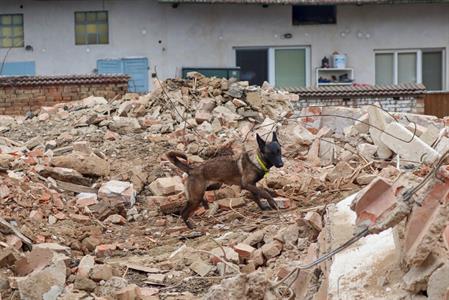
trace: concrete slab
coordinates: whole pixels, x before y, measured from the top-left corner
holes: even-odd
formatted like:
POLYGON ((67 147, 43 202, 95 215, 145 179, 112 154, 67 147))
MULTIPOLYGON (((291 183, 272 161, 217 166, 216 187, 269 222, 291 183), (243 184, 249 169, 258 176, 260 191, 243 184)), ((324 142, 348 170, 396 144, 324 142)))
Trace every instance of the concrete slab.
MULTIPOLYGON (((399 299, 407 293, 396 287, 400 280, 400 274, 396 275, 392 274, 399 271, 399 252, 396 248, 393 236, 393 231, 389 229, 377 235, 371 235, 364 238, 341 252, 334 257, 332 264, 330 268, 328 294, 328 299, 342 300, 357 299, 399 299), (391 278, 385 281, 386 274, 391 274, 391 278), (386 282, 386 284, 379 284, 379 282, 386 282)), ((329 218, 336 221, 332 222, 330 230, 334 245, 339 245, 351 237, 356 219, 356 214, 349 208, 356 195, 356 193, 339 202, 329 218)))

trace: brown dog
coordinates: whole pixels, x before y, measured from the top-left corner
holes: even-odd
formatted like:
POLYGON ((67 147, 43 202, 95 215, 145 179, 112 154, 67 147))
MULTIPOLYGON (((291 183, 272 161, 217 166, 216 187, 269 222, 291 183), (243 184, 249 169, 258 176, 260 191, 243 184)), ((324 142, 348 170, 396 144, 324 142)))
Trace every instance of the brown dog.
POLYGON ((220 188, 222 184, 233 185, 237 185, 251 192, 254 196, 254 200, 261 209, 265 209, 260 200, 262 198, 267 200, 271 208, 276 209, 276 204, 271 195, 266 191, 257 187, 256 183, 264 177, 272 166, 279 168, 283 166, 281 150, 281 147, 277 139, 276 133, 273 133, 273 138, 271 142, 267 143, 257 134, 258 149, 255 153, 245 152, 237 159, 230 156, 225 156, 212 159, 205 162, 193 168, 185 162, 179 160, 178 157, 187 160, 187 156, 182 152, 171 151, 166 154, 169 161, 180 169, 188 174, 188 176, 185 187, 185 191, 187 202, 181 213, 182 218, 188 227, 192 229, 194 227, 188 219, 201 203, 207 209, 208 205, 204 197, 205 190, 215 190, 220 188))

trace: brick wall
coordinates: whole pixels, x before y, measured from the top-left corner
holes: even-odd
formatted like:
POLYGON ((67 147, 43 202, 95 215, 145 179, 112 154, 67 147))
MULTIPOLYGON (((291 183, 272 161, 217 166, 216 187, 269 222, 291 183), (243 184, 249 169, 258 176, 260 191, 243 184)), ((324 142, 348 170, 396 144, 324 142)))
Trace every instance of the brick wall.
POLYGON ((294 102, 294 105, 297 110, 301 110, 303 108, 307 106, 338 106, 357 107, 361 107, 369 104, 380 103, 382 107, 388 111, 393 112, 404 112, 413 113, 424 114, 424 97, 407 96, 409 97, 401 97, 397 98, 387 97, 363 98, 343 99, 344 98, 326 99, 300 99, 294 102))
POLYGON ((44 106, 52 106, 58 103, 80 100, 92 95, 97 96, 102 96, 108 99, 123 95, 128 91, 128 76, 108 75, 88 75, 86 76, 75 76, 27 77, 7 77, 0 78, 0 114, 9 115, 22 115, 30 111, 35 111, 44 106))

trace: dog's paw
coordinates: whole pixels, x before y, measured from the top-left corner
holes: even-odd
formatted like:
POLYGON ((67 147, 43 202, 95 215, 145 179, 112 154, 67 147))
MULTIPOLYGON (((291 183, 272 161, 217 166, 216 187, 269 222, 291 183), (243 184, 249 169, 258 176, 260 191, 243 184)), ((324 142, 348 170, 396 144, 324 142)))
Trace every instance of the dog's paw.
POLYGON ((192 230, 196 227, 194 225, 190 220, 186 220, 185 223, 188 228, 192 230))

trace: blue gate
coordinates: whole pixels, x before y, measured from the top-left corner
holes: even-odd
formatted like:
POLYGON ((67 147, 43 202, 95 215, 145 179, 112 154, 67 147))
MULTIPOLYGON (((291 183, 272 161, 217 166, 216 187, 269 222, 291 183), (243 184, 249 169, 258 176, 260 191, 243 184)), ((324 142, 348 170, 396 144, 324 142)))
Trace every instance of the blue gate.
MULTIPOLYGON (((0 76, 34 76, 36 73, 35 61, 24 61, 22 62, 12 62, 6 63, 4 64, 2 70, 1 68, 0 76)), ((0 64, 0 69, 1 67, 1 62, 0 64)))
POLYGON ((98 73, 103 74, 126 74, 131 77, 129 81, 128 86, 129 91, 143 93, 148 91, 148 85, 149 79, 148 74, 149 64, 147 58, 125 58, 121 59, 102 59, 97 61, 97 67, 98 73))

